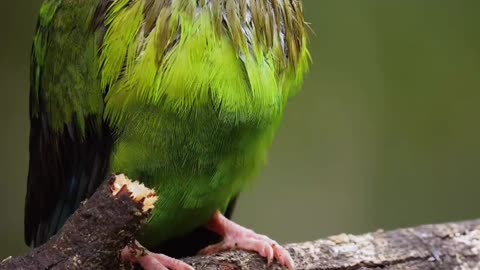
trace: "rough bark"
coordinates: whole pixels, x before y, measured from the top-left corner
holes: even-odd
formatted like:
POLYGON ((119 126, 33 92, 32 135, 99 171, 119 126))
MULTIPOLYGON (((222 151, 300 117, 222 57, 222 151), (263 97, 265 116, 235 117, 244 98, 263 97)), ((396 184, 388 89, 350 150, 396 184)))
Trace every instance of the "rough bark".
MULTIPOLYGON (((353 235, 343 234, 316 241, 285 245, 294 258, 298 270, 314 269, 323 270, 353 270, 380 269, 385 270, 450 269, 480 269, 480 220, 455 223, 423 226, 384 232, 380 231, 357 236, 353 235)), ((256 269, 282 269, 277 266, 267 267, 264 260, 251 253, 235 251, 208 257, 192 257, 184 260, 198 269, 211 270, 256 269)))
POLYGON ((100 187, 68 220, 58 234, 50 239, 47 243, 33 250, 25 256, 5 259, 0 265, 0 269, 4 270, 37 269, 50 269, 54 270, 75 269, 118 269, 120 265, 119 251, 130 242, 149 216, 156 197, 153 191, 136 182, 132 182, 121 175, 113 176, 100 187))
MULTIPOLYGON (((358 236, 346 234, 339 235, 316 241, 286 245, 295 261, 298 270, 311 269, 327 270, 406 269, 480 269, 480 220, 454 223, 422 226, 385 232, 379 231, 358 236)), ((132 241, 144 222, 148 219, 156 197, 152 191, 137 183, 133 183, 136 188, 129 187, 131 183, 123 177, 113 176, 84 204, 76 211, 57 235, 44 245, 21 257, 9 258, 0 263, 0 269, 108 269, 131 268, 131 266, 122 265, 119 259, 119 251, 128 243, 132 241)), ((196 269, 217 270, 250 269, 254 270, 265 269, 281 269, 278 265, 267 266, 265 260, 255 254, 243 251, 233 251, 205 257, 200 256, 183 259, 196 269)))

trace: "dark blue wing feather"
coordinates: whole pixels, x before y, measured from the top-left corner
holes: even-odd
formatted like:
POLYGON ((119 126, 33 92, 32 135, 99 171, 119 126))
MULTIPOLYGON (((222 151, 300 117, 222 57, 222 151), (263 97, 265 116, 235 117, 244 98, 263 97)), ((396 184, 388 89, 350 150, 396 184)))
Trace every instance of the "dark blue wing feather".
POLYGON ((94 64, 96 48, 100 48, 104 27, 103 19, 111 0, 98 0, 98 6, 92 5, 92 1, 78 2, 77 6, 65 8, 65 1, 57 0, 45 0, 39 20, 32 53, 30 103, 31 128, 30 133, 30 155, 25 212, 25 240, 28 245, 37 246, 43 243, 56 233, 81 202, 92 194, 109 173, 110 161, 114 144, 114 131, 103 121, 103 99, 107 90, 99 87, 98 69, 94 64), (97 11, 92 17, 91 10, 97 11))
POLYGON ((75 210, 83 200, 90 196, 106 177, 109 172, 111 154, 113 150, 114 140, 113 132, 109 129, 107 125, 93 118, 87 119, 87 125, 84 136, 74 123, 69 124, 63 132, 57 133, 42 125, 42 115, 40 118, 31 118, 30 155, 29 172, 28 177, 25 216, 25 240, 29 245, 37 246, 43 243, 56 233, 66 220, 75 210), (67 132, 68 127, 73 131, 67 132))

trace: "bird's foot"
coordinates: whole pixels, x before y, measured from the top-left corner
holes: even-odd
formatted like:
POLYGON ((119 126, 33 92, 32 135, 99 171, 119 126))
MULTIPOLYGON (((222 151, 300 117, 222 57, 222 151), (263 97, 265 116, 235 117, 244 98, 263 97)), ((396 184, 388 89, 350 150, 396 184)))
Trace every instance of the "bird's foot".
POLYGON ((121 257, 123 261, 135 264, 139 264, 143 269, 148 270, 194 270, 193 267, 177 259, 166 256, 167 255, 153 253, 149 251, 145 248, 137 241, 130 244, 121 251, 121 257))
POLYGON ((224 217, 219 211, 214 213, 207 226, 211 230, 223 237, 223 241, 219 243, 207 247, 200 251, 200 254, 207 255, 229 250, 240 249, 257 252, 258 254, 267 259, 269 266, 274 258, 281 264, 285 266, 289 269, 295 269, 293 260, 290 255, 289 252, 275 241, 264 235, 258 234, 251 230, 243 227, 224 217))

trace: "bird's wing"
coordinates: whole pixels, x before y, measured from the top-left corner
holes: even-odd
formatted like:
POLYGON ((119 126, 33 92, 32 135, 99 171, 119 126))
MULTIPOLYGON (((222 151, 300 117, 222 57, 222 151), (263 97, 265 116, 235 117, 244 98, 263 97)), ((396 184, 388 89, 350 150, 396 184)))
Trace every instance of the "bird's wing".
POLYGON ((91 195, 107 174, 114 141, 114 133, 103 120, 104 97, 106 90, 101 84, 98 77, 98 49, 103 27, 98 19, 105 10, 110 0, 92 0, 76 1, 75 8, 64 8, 68 1, 58 0, 46 0, 41 9, 32 51, 31 74, 30 107, 31 128, 29 149, 30 155, 25 212, 25 240, 28 245, 37 246, 48 240, 63 224, 68 217, 79 205, 81 201, 91 195))

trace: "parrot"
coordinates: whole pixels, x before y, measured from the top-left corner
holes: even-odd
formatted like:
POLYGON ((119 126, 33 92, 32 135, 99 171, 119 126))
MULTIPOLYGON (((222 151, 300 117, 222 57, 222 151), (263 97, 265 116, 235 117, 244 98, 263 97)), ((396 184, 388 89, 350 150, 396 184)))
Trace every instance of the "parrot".
POLYGON ((287 250, 265 235, 259 234, 232 221, 231 217, 235 202, 240 193, 251 186, 267 160, 267 155, 284 115, 288 101, 299 92, 312 60, 308 48, 308 29, 301 0, 44 0, 41 6, 31 52, 29 111, 30 117, 29 162, 25 211, 25 240, 28 246, 36 247, 44 243, 57 232, 68 218, 101 184, 111 173, 122 173, 153 188, 159 196, 151 216, 132 247, 127 247, 120 253, 123 260, 136 264, 146 269, 194 269, 177 258, 190 253, 210 254, 235 249, 249 250, 294 270, 294 263, 287 250), (136 247, 146 251, 139 255, 131 251, 136 247))

